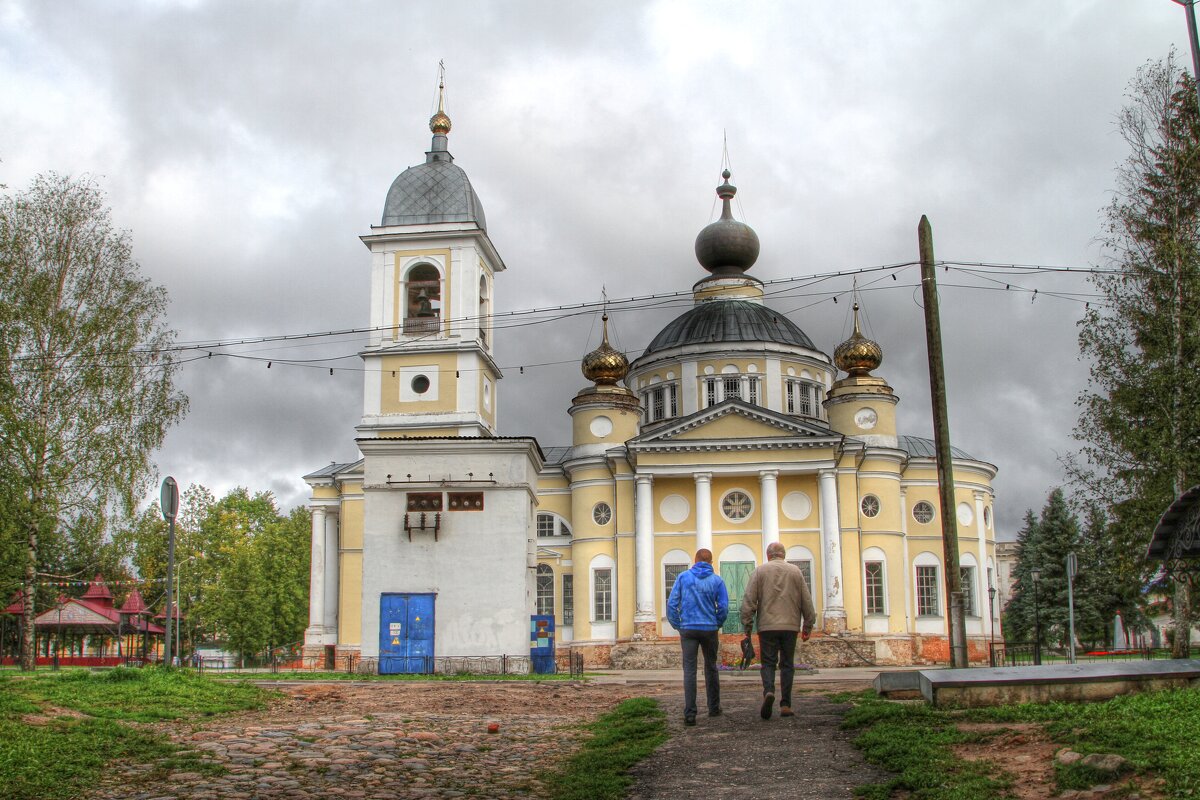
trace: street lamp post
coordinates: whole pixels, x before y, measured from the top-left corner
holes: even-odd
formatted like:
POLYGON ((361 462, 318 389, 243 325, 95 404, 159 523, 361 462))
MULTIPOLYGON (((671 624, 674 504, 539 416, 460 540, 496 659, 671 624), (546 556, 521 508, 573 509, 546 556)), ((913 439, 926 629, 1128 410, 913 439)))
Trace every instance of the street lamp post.
POLYGON ((995 654, 995 629, 996 615, 995 606, 996 588, 990 584, 988 589, 989 603, 989 609, 991 632, 991 647, 990 658, 991 666, 996 667, 995 654))
POLYGON ((1030 572, 1033 583, 1034 597, 1035 625, 1034 660, 1035 665, 1041 665, 1041 644, 1040 621, 1040 611, 1038 595, 1038 583, 1040 575, 1040 571, 1035 569, 1030 572))

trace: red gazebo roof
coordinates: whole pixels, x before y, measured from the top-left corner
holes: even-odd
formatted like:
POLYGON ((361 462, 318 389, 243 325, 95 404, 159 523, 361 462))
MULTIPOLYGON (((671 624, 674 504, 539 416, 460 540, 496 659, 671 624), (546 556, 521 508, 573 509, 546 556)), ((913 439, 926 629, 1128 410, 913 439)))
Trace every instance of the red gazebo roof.
POLYGON ((14 594, 12 603, 3 609, 0 613, 7 614, 20 615, 24 613, 24 595, 23 590, 19 590, 14 594))
POLYGON ((129 595, 125 602, 118 611, 123 614, 140 615, 146 613, 148 609, 139 590, 135 588, 129 595))
POLYGON ((103 580, 101 575, 97 573, 86 592, 82 595, 80 599, 90 601, 95 604, 112 608, 113 599, 112 594, 103 580))

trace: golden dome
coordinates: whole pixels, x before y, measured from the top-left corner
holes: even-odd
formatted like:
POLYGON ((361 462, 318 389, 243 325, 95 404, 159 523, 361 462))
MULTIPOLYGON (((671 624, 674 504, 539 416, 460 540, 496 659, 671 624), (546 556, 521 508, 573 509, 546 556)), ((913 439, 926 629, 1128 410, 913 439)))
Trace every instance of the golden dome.
POLYGON ((607 334, 607 313, 602 316, 603 324, 603 339, 600 347, 586 355, 582 360, 581 369, 586 378, 601 386, 608 385, 615 385, 627 375, 629 363, 625 355, 611 346, 608 341, 607 334))
POLYGON ((445 135, 449 133, 451 129, 451 120, 443 110, 439 109, 430 119, 429 125, 432 132, 436 135, 445 135))
POLYGON ((867 375, 880 366, 883 356, 881 347, 875 342, 863 336, 860 330, 858 315, 859 306, 857 301, 854 305, 854 329, 850 338, 838 346, 834 352, 834 362, 838 368, 853 376, 867 375))

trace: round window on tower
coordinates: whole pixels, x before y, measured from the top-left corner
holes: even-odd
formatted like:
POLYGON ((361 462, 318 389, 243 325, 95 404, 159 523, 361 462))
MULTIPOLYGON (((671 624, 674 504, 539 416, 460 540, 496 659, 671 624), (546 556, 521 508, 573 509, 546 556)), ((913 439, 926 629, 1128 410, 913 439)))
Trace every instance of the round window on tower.
POLYGON ((752 500, 748 494, 740 490, 734 490, 725 495, 721 503, 721 510, 725 517, 731 521, 739 522, 746 519, 750 515, 753 508, 752 500))
POLYGON ((861 510, 864 517, 871 518, 877 517, 880 511, 881 506, 878 497, 871 495, 867 495, 862 498, 861 505, 861 510))
POLYGON ((914 505, 913 510, 913 517, 918 523, 927 524, 933 520, 935 514, 933 506, 929 502, 921 501, 914 505))
POLYGON ((606 525, 610 522, 612 515, 611 507, 606 502, 600 502, 595 505, 593 509, 593 519, 596 524, 601 526, 606 525))
POLYGON ((431 384, 429 378, 425 375, 421 374, 414 377, 411 382, 411 387, 414 393, 419 394, 425 394, 429 389, 431 384))

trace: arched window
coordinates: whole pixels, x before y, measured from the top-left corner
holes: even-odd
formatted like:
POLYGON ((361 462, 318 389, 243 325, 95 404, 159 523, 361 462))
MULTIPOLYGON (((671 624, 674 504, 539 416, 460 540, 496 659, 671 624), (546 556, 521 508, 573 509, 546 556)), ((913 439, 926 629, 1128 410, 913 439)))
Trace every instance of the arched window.
POLYGON ((564 536, 569 537, 573 534, 567 522, 557 515, 551 513, 543 512, 537 514, 536 519, 537 530, 536 532, 538 537, 543 537, 564 536))
POLYGON ((886 590, 886 555, 879 547, 869 547, 863 552, 864 588, 864 606, 866 615, 887 615, 886 590))
POLYGON ((439 330, 441 310, 441 285, 440 274, 436 267, 427 263, 422 263, 411 268, 406 275, 404 333, 409 334, 435 333, 439 330))
POLYGON ((554 615, 554 577, 553 570, 548 564, 539 564, 536 573, 536 613, 540 615, 554 615))
POLYGON ((479 301, 478 314, 479 338, 484 347, 488 347, 488 331, 490 324, 490 306, 488 292, 488 286, 486 276, 481 276, 479 284, 479 301))

